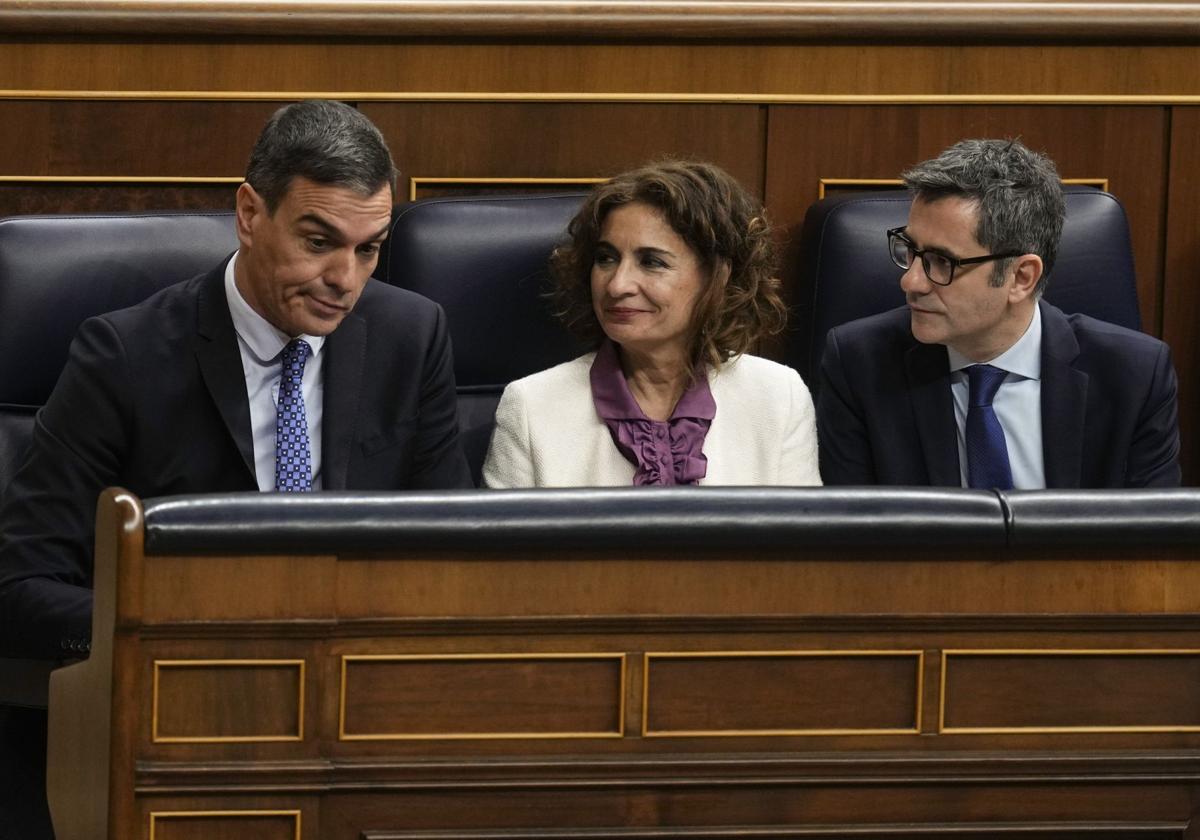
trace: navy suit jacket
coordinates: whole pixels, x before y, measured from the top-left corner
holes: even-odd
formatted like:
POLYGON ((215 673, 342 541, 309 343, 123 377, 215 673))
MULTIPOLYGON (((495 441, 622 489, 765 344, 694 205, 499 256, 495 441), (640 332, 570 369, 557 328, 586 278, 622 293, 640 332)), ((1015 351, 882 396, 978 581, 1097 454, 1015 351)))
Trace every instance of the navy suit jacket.
MULTIPOLYGON (((53 394, 36 419, 30 453, 8 488, 0 515, 0 656, 55 658, 80 654, 90 636, 93 532, 97 496, 104 487, 120 485, 143 497, 191 493, 257 491, 248 401, 239 349, 224 292, 224 267, 163 290, 137 306, 89 319, 80 328, 53 394)), ((354 308, 325 343, 321 476, 324 489, 386 490, 471 487, 471 478, 458 441, 452 355, 442 308, 420 296, 370 279, 354 308)))
MULTIPOLYGON (((1042 300, 1041 401, 1045 479, 1047 488, 1111 488, 1180 485, 1177 409, 1177 382, 1167 346, 1153 337, 1078 314, 1068 315, 1042 300)), ((942 345, 920 343, 912 336, 907 306, 839 326, 829 332, 821 365, 817 408, 821 471, 825 484, 961 486, 947 350, 942 345)))

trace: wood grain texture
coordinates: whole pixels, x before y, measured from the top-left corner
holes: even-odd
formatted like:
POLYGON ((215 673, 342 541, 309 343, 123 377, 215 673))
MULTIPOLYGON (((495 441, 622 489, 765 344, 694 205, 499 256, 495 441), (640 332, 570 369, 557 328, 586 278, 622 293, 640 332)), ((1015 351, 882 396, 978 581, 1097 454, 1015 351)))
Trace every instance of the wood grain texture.
MULTIPOLYGON (((766 128, 766 111, 757 105, 552 103, 362 103, 359 108, 384 132, 403 177, 608 177, 666 154, 718 162, 757 194, 761 189, 766 128)), ((585 188, 568 185, 559 191, 574 191, 585 188)))
POLYGON ((388 99, 497 95, 521 97, 555 96, 568 101, 590 96, 662 99, 697 97, 729 101, 741 97, 864 97, 871 102, 897 96, 912 101, 934 97, 1161 97, 1200 96, 1200 46, 1078 46, 1052 45, 968 46, 880 45, 853 46, 758 43, 499 43, 361 39, 329 41, 219 38, 203 39, 64 39, 0 37, 0 88, 8 96, 64 94, 199 96, 272 97, 317 93, 388 99))
POLYGON ((264 31, 290 35, 327 36, 638 38, 658 39, 667 30, 676 38, 869 39, 899 39, 917 36, 989 42, 1016 40, 1125 41, 1132 39, 1167 43, 1200 41, 1200 4, 1175 0, 1150 5, 1116 0, 1069 2, 1062 0, 909 3, 898 0, 864 3, 847 0, 775 0, 771 2, 704 0, 683 4, 672 2, 613 2, 609 0, 560 0, 556 2, 475 2, 463 0, 450 4, 407 0, 377 0, 373 2, 261 2, 257 0, 111 0, 102 4, 89 0, 11 0, 0 14, 0 32, 74 34, 81 26, 92 32, 131 34, 257 35, 264 31))

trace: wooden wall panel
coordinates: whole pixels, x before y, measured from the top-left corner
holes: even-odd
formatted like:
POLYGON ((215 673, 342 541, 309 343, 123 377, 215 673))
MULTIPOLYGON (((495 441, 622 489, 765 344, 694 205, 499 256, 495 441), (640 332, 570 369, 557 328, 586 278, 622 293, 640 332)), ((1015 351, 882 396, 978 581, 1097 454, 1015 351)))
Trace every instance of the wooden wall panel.
POLYGON ((1171 345, 1180 385, 1179 404, 1185 481, 1192 483, 1200 480, 1200 444, 1196 439, 1200 416, 1200 108, 1175 108, 1172 112, 1170 150, 1170 181, 1168 185, 1163 337, 1171 345))
POLYGON ((1144 329, 1156 335, 1161 332, 1161 316, 1164 220, 1163 203, 1167 178, 1167 113, 1157 107, 1012 106, 772 106, 770 110, 765 199, 778 224, 798 229, 808 205, 817 199, 819 178, 894 178, 908 165, 933 156, 961 138, 1018 136, 1030 147, 1047 152, 1056 162, 1063 178, 1108 178, 1110 190, 1122 200, 1130 219, 1144 329))
POLYGON ((175 210, 233 210, 236 184, 199 184, 171 181, 152 183, 98 183, 25 181, 21 182, 0 182, 0 216, 33 214, 92 213, 175 210))
POLYGON ((491 103, 370 103, 360 107, 385 132, 402 175, 421 177, 605 177, 666 154, 695 157, 718 162, 757 193, 761 190, 766 125, 764 108, 755 105, 667 104, 491 103))
POLYGON ((0 123, 10 128, 0 134, 0 175, 104 176, 238 176, 244 173, 248 153, 264 122, 281 102, 106 101, 11 100, 0 102, 0 123))
POLYGON ((383 96, 435 93, 527 93, 572 98, 591 95, 648 94, 661 97, 724 94, 815 97, 828 96, 1150 96, 1183 97, 1200 95, 1200 46, 925 45, 826 46, 778 43, 652 43, 446 42, 370 39, 68 39, 0 37, 0 89, 31 91, 224 92, 242 95, 313 92, 370 92, 383 96))

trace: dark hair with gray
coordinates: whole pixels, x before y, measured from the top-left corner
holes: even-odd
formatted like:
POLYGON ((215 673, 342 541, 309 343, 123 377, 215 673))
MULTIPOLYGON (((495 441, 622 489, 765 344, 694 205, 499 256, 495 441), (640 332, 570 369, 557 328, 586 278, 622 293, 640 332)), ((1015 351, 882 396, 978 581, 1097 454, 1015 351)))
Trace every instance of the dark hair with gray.
POLYGON ((383 136, 367 117, 353 107, 340 102, 325 100, 307 100, 282 107, 274 113, 262 131, 251 153, 245 179, 264 200, 269 213, 274 212, 287 193, 293 178, 303 177, 320 184, 344 187, 364 196, 374 195, 386 185, 395 191, 396 173, 391 156, 383 136))
POLYGON ((552 284, 549 294, 560 320, 583 340, 595 346, 604 336, 592 305, 590 277, 604 222, 610 211, 627 204, 642 203, 656 210, 699 258, 711 280, 723 262, 731 269, 726 284, 707 282, 692 313, 690 357, 713 367, 751 349, 762 337, 783 330, 787 312, 779 294, 780 282, 775 276, 777 260, 770 222, 762 205, 725 171, 710 163, 668 159, 617 176, 594 189, 567 228, 571 240, 557 249, 551 258, 552 284))
MULTIPOLYGON (((915 198, 931 203, 950 196, 972 200, 980 211, 975 238, 991 253, 1010 251, 1035 254, 1041 257, 1045 269, 1034 291, 1037 296, 1044 291, 1055 261, 1065 215, 1065 205, 1059 176, 1053 161, 1044 155, 1032 151, 1015 139, 967 139, 954 144, 935 158, 916 165, 902 174, 903 181, 915 198)), ((997 261, 993 267, 992 285, 1001 286, 1011 259, 997 261)))

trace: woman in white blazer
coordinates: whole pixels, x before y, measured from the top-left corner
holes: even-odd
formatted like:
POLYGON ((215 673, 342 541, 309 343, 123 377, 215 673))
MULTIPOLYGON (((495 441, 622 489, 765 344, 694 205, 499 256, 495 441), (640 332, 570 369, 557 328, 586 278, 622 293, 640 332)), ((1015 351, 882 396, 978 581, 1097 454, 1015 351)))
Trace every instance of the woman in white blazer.
POLYGON ((552 255, 553 300, 564 323, 597 349, 581 357, 509 384, 503 394, 483 472, 486 487, 541 487, 702 484, 715 485, 820 485, 813 404, 806 387, 793 369, 745 353, 764 336, 782 330, 786 311, 778 293, 770 225, 760 204, 723 170, 705 162, 666 161, 615 177, 595 189, 569 226, 571 240, 552 255))

